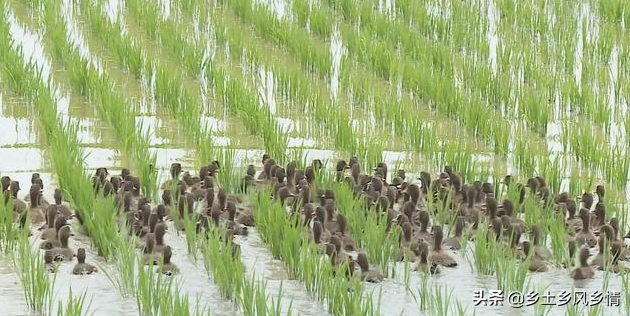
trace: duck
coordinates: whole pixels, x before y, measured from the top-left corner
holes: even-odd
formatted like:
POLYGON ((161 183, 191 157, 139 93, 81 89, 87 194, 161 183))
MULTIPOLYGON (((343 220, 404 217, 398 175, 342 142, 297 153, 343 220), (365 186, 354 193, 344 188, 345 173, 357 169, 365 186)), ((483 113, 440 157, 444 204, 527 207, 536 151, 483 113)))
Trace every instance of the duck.
POLYGON ((596 186, 596 194, 598 197, 598 202, 603 203, 604 203, 605 192, 605 188, 604 185, 600 184, 596 186))
POLYGON ((11 181, 10 186, 11 195, 13 199, 13 207, 15 212, 19 214, 22 214, 27 208, 26 202, 18 198, 18 193, 20 189, 19 181, 11 181))
POLYGON ((344 251, 355 251, 356 243, 354 239, 346 234, 347 222, 345 215, 338 213, 336 217, 337 227, 337 231, 335 234, 341 238, 344 246, 344 251))
POLYGON ((72 212, 69 207, 62 203, 62 199, 63 197, 61 189, 57 188, 54 193, 54 197, 55 203, 56 208, 60 215, 64 216, 68 218, 72 217, 72 212))
POLYGON ((45 240, 54 239, 57 234, 57 231, 55 226, 55 222, 57 217, 58 211, 56 205, 50 205, 46 211, 46 224, 40 228, 41 232, 40 239, 45 240))
POLYGON ((607 250, 608 241, 605 235, 603 234, 599 236, 598 241, 598 252, 595 256, 591 261, 591 266, 600 270, 604 270, 605 269, 607 264, 605 258, 610 259, 609 255, 604 253, 608 251, 607 250))
POLYGON ((172 252, 171 246, 166 245, 163 250, 162 263, 162 264, 159 268, 162 274, 168 275, 170 276, 171 275, 178 274, 180 270, 179 269, 175 264, 171 262, 172 252))
POLYGON ((71 235, 70 226, 66 225, 59 229, 58 238, 60 245, 59 247, 55 247, 53 248, 49 246, 50 249, 47 249, 45 252, 61 261, 72 261, 75 255, 73 250, 69 248, 69 238, 71 235))
POLYGON ((368 260, 366 252, 358 252, 356 262, 360 268, 361 272, 361 280, 366 282, 373 283, 378 283, 383 281, 384 277, 382 272, 370 266, 368 260))
POLYGON ((61 245, 59 238, 59 232, 61 228, 68 225, 67 220, 63 217, 57 216, 54 222, 54 227, 52 231, 46 231, 46 238, 40 245, 40 249, 51 249, 56 247, 60 247, 61 245))
POLYGON ((399 245, 399 249, 398 261, 402 261, 406 259, 409 261, 413 261, 415 259, 411 241, 412 235, 412 228, 410 222, 403 222, 400 226, 401 231, 399 245))
POLYGON ((618 263, 620 256, 622 252, 622 245, 619 243, 613 243, 611 247, 612 259, 612 261, 609 267, 610 271, 614 273, 627 273, 628 269, 618 263))
POLYGON ((91 273, 97 272, 97 268, 95 266, 85 262, 86 258, 86 252, 84 248, 78 248, 77 251, 77 261, 79 261, 75 265, 73 269, 73 274, 78 275, 93 274, 91 273))
POLYGON ((582 220, 580 216, 576 216, 577 208, 577 204, 574 199, 569 199, 565 202, 565 206, 568 215, 566 221, 566 225, 569 230, 569 235, 575 235, 579 230, 582 226, 582 220))
POLYGON ((30 192, 30 204, 29 213, 31 220, 33 224, 39 224, 45 222, 46 218, 42 209, 40 206, 40 197, 42 192, 39 185, 35 184, 32 188, 30 192))
POLYGON ((440 269, 438 264, 434 262, 428 263, 428 254, 429 252, 428 248, 428 244, 422 241, 418 246, 419 257, 418 255, 419 260, 415 268, 415 271, 425 272, 429 272, 431 274, 440 274, 440 269))
POLYGON ((160 255, 154 251, 155 241, 155 237, 154 233, 148 233, 145 237, 146 241, 145 242, 145 246, 143 251, 143 255, 142 259, 145 265, 158 265, 160 257, 160 255))
POLYGON ((579 254, 580 266, 576 268, 570 272, 570 276, 575 280, 584 280, 589 279, 594 277, 595 272, 593 268, 589 265, 587 261, 589 256, 589 249, 585 247, 581 249, 579 254))
POLYGON ((534 255, 542 260, 549 260, 552 256, 551 252, 548 248, 543 245, 541 245, 541 237, 540 228, 536 225, 534 225, 531 230, 532 236, 532 240, 534 248, 534 255))
POLYGON ((167 228, 166 224, 162 223, 159 223, 155 225, 154 232, 155 240, 154 251, 161 254, 166 246, 164 243, 164 236, 166 232, 167 228))
POLYGON ((575 235, 576 245, 580 247, 587 244, 589 248, 594 248, 597 244, 597 240, 590 227, 590 213, 587 209, 583 208, 580 211, 580 217, 582 221, 582 230, 575 235))
POLYGON ((546 272, 548 269, 546 265, 540 258, 535 255, 535 253, 532 253, 532 249, 533 250, 529 241, 523 241, 522 246, 525 256, 529 257, 529 263, 528 270, 531 272, 546 272))
POLYGON ((455 267, 459 264, 451 256, 442 249, 443 234, 442 227, 438 225, 434 225, 432 229, 433 236, 434 240, 434 244, 433 248, 428 257, 429 261, 434 262, 437 264, 447 267, 455 267))
POLYGON ((448 249, 455 250, 459 250, 461 249, 461 245, 462 235, 465 223, 464 217, 462 216, 458 216, 456 220, 455 227, 455 232, 453 237, 446 238, 443 243, 443 246, 447 248, 448 249))
POLYGON ((341 239, 338 236, 334 235, 330 237, 329 245, 333 245, 333 251, 334 252, 330 253, 330 249, 327 249, 327 254, 331 257, 332 266, 336 268, 340 267, 343 262, 348 262, 348 257, 344 250, 343 252, 343 247, 341 239))

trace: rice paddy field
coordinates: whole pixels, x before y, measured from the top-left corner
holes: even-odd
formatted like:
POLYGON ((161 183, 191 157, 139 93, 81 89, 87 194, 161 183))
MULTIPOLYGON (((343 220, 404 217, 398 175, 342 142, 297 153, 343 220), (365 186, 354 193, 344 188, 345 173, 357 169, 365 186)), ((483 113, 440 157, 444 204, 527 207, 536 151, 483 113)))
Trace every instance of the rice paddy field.
MULTIPOLYGON (((337 161, 355 156, 368 174, 380 161, 389 165, 390 180, 398 169, 405 169, 408 183, 420 183, 421 170, 436 175, 449 165, 466 181, 490 182, 498 198, 515 195, 502 184, 506 174, 521 182, 537 175, 544 178, 552 196, 564 192, 578 197, 602 184, 606 187, 606 219, 617 218, 621 237, 629 230, 627 212, 630 201, 630 117, 628 107, 630 64, 630 2, 622 0, 546 1, 484 0, 465 1, 417 0, 62 0, 0 1, 0 174, 23 184, 18 199, 27 196, 32 173, 39 173, 44 184, 42 196, 52 202, 56 187, 62 190, 66 203, 82 214, 83 226, 73 222, 71 249, 83 248, 99 272, 89 275, 72 275, 73 264, 60 264, 56 273, 47 272, 37 226, 17 229, 11 216, 12 203, 0 205, 0 315, 469 315, 490 313, 500 315, 630 315, 630 275, 597 270, 591 280, 577 281, 569 276, 578 259, 567 265, 568 251, 563 218, 525 203, 521 218, 525 225, 542 227, 542 241, 553 253, 546 272, 529 272, 525 264, 501 251, 485 227, 451 255, 458 264, 436 275, 415 271, 413 262, 398 259, 400 235, 386 231, 378 214, 366 216, 351 191, 334 180, 337 161), (127 167, 141 179, 141 193, 158 205, 173 162, 194 174, 214 159, 222 165, 215 181, 229 192, 238 192, 250 163, 261 173, 265 152, 283 166, 293 161, 302 169, 318 158, 323 164, 316 180, 318 188, 335 188, 337 209, 349 219, 348 229, 386 279, 376 284, 332 274, 332 265, 307 244, 309 233, 268 196, 267 187, 246 195, 238 209, 252 208, 255 226, 225 244, 218 229, 208 229, 205 239, 195 232, 195 222, 184 215, 182 227, 170 221, 164 238, 181 273, 168 277, 144 268, 142 255, 119 222, 116 206, 106 197, 95 198, 90 177, 104 166, 112 176, 127 167), (584 291, 592 303, 557 304, 561 292, 584 291), (502 293, 502 305, 474 301, 479 293, 502 293), (525 304, 507 304, 510 292, 523 293, 525 304), (223 248, 237 243, 241 250, 235 257, 223 248), (552 305, 540 297, 548 292, 557 297, 552 305), (610 304, 611 296, 619 296, 620 304, 610 304)), ((443 225, 445 235, 453 235, 453 219, 442 209, 432 216, 432 225, 443 225)))

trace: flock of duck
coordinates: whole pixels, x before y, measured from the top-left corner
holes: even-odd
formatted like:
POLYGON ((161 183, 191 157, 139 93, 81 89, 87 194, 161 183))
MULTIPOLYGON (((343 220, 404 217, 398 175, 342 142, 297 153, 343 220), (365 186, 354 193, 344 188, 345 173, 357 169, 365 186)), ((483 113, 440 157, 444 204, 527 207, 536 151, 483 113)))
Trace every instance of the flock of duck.
MULTIPOLYGON (((364 199, 366 212, 383 212, 388 232, 398 229, 400 233, 398 261, 406 259, 415 263, 415 270, 436 274, 447 268, 455 268, 458 264, 453 255, 485 224, 499 243, 520 259, 529 258, 529 271, 546 272, 551 253, 541 242, 541 226, 528 227, 518 216, 526 200, 532 198, 543 208, 564 214, 571 265, 578 250, 579 264, 569 273, 573 279, 592 279, 596 268, 619 272, 625 270, 619 261, 630 259, 630 251, 623 241, 629 235, 619 238, 619 220, 615 217, 606 220, 605 187, 599 184, 594 193, 587 192, 575 199, 565 192, 553 196, 542 177, 532 177, 524 184, 518 183, 507 175, 502 183, 509 188, 515 189, 519 197, 515 200, 495 196, 494 185, 478 181, 468 184, 463 183, 461 175, 448 166, 434 178, 426 171, 411 181, 404 170, 397 170, 390 182, 387 164, 381 162, 369 172, 362 171, 357 156, 347 160, 339 160, 336 165, 336 182, 348 184, 356 199, 364 199), (439 209, 453 214, 451 237, 445 238, 442 226, 432 219, 439 209), (595 247, 599 250, 590 261, 590 249, 595 247), (610 255, 605 255, 606 245, 610 245, 610 255), (465 229, 470 233, 470 238, 463 237, 465 229), (528 240, 521 241, 523 235, 528 235, 528 240)), ((288 212, 299 211, 312 243, 329 259, 335 269, 346 267, 345 273, 367 282, 381 282, 384 278, 382 272, 370 265, 367 253, 359 248, 348 229, 348 220, 335 202, 335 190, 321 188, 317 178, 323 165, 319 159, 302 170, 293 161, 282 167, 266 153, 262 160, 263 168, 259 172, 254 165, 249 165, 241 183, 240 192, 229 193, 219 184, 216 176, 220 169, 218 160, 201 167, 196 177, 183 169, 180 163, 170 165, 170 179, 162 185, 161 203, 152 206, 150 199, 140 193, 140 178, 123 168, 120 175, 110 175, 106 168, 98 168, 93 178, 94 193, 112 197, 130 234, 135 235, 145 265, 157 265, 162 273, 170 275, 180 271, 172 261, 172 248, 164 242, 168 221, 173 221, 175 229, 184 230, 186 216, 192 219, 199 234, 213 226, 221 228, 222 237, 233 240, 236 235, 247 236, 249 227, 255 225, 253 208, 244 205, 248 191, 271 187, 272 198, 285 206, 288 212)), ((20 184, 6 176, 0 179, 6 203, 12 201, 14 218, 23 228, 28 218, 39 231, 45 261, 52 270, 61 262, 76 262, 73 274, 90 274, 97 271, 96 267, 86 262, 85 248, 72 249, 68 244, 72 236, 71 219, 83 223, 80 212, 75 212, 65 203, 60 189, 55 190, 53 204, 42 197, 43 183, 38 173, 33 173, 29 193, 23 200, 19 198, 20 184)), ((232 254, 237 256, 241 252, 238 243, 232 242, 232 254)))

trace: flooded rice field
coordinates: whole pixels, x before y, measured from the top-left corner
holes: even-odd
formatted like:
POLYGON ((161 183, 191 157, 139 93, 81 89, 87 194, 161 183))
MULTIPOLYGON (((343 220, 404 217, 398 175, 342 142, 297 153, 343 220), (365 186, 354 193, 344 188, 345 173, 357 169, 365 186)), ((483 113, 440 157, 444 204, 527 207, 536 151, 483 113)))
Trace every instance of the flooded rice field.
POLYGON ((175 1, 167 0, 79 0, 23 1, 0 0, 0 173, 6 203, 0 203, 0 315, 473 315, 487 312, 500 315, 622 315, 630 314, 629 241, 630 164, 628 99, 629 51, 626 1, 591 0, 574 3, 556 0, 523 3, 509 0, 443 1, 370 0, 366 1, 296 0, 175 1))

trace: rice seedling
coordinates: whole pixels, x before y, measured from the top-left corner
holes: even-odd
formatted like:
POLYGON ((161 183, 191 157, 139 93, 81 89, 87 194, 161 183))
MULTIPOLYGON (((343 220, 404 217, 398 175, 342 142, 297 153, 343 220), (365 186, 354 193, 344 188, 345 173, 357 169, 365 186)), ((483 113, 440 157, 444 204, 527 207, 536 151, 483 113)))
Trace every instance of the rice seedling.
POLYGON ((51 278, 50 273, 46 267, 42 258, 38 252, 28 240, 28 236, 25 235, 21 237, 17 247, 17 253, 13 254, 13 262, 15 267, 18 271, 18 275, 21 283, 24 289, 24 294, 27 305, 34 312, 51 314, 54 296, 53 286, 55 275, 51 278))
POLYGON ((80 295, 74 296, 71 287, 68 293, 68 297, 65 305, 62 300, 59 300, 57 304, 57 316, 65 316, 69 315, 71 316, 78 315, 76 316, 90 315, 94 315, 95 312, 88 313, 92 301, 86 303, 87 292, 83 291, 80 295))
POLYGON ((486 225, 481 225, 477 231, 474 243, 474 249, 469 249, 472 254, 466 253, 466 258, 473 270, 482 275, 492 275, 497 269, 497 260, 495 260, 496 254, 501 252, 494 235, 490 231, 486 225))
POLYGON ((222 296, 234 300, 239 297, 243 285, 244 275, 244 268, 237 251, 235 254, 232 240, 224 236, 218 228, 212 227, 208 233, 208 238, 201 239, 200 245, 204 260, 204 267, 209 275, 212 275, 213 281, 219 288, 222 296))
POLYGON ((13 199, 10 197, 6 197, 2 196, 0 199, 0 250, 6 254, 13 253, 22 234, 30 229, 28 226, 21 230, 16 227, 13 212, 13 199))
MULTIPOLYGON (((137 284, 136 283, 136 260, 135 237, 128 241, 126 236, 118 235, 114 236, 113 245, 117 255, 115 263, 120 269, 112 273, 103 267, 100 267, 100 269, 115 287, 121 296, 126 297, 134 296, 137 284)), ((124 224, 120 231, 128 231, 124 224)))

